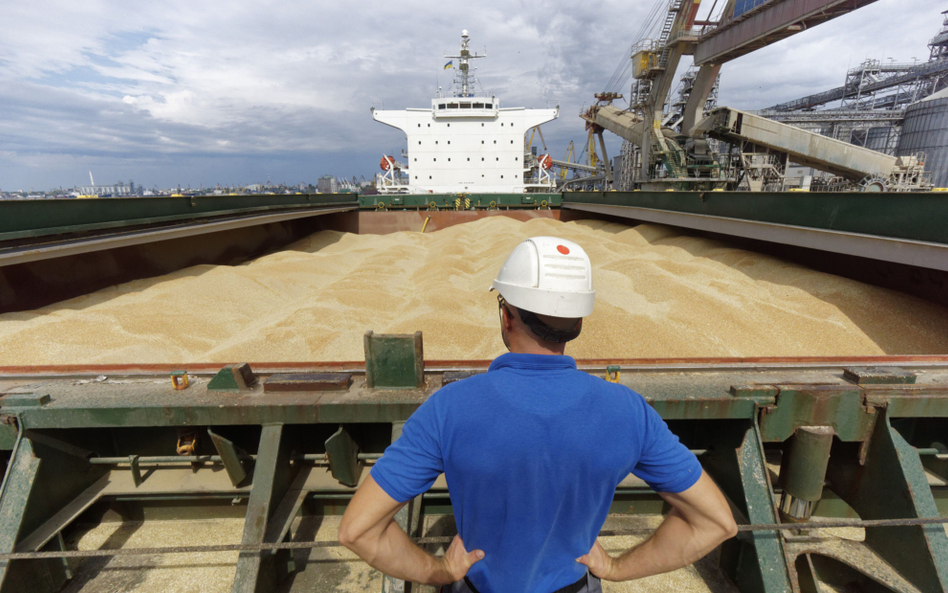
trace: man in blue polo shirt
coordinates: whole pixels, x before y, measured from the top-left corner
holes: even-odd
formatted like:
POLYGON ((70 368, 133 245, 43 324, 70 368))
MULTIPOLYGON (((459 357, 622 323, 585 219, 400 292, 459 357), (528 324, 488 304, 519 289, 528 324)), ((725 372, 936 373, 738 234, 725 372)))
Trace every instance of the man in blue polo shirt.
POLYGON ((578 244, 553 237, 535 237, 520 244, 509 256, 490 290, 497 290, 502 337, 510 352, 495 359, 486 373, 445 386, 425 402, 406 423, 401 437, 386 450, 350 503, 340 525, 339 540, 379 571, 403 580, 448 586, 443 589, 466 593, 593 593, 601 591, 600 580, 629 580, 673 570, 695 562, 737 531, 726 500, 694 457, 669 430, 658 414, 636 392, 577 370, 574 359, 564 355, 565 343, 579 336, 583 318, 592 312, 594 297, 589 258, 578 244), (613 559, 597 541, 617 486, 630 472, 645 481, 673 507, 648 541, 613 559), (445 473, 459 533, 443 557, 434 557, 413 544, 393 517, 411 498, 426 491, 441 473, 445 473))

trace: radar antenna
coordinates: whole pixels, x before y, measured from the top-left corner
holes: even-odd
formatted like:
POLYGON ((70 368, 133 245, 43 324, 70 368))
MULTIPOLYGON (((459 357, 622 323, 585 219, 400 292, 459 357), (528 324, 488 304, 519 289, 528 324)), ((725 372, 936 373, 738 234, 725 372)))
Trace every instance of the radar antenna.
POLYGON ((469 36, 467 30, 462 30, 461 43, 459 55, 445 55, 445 58, 454 59, 458 60, 457 74, 455 80, 459 90, 456 91, 455 96, 460 97, 471 97, 475 95, 471 92, 472 80, 472 75, 469 65, 469 60, 474 59, 487 57, 486 54, 471 53, 469 49, 469 36))

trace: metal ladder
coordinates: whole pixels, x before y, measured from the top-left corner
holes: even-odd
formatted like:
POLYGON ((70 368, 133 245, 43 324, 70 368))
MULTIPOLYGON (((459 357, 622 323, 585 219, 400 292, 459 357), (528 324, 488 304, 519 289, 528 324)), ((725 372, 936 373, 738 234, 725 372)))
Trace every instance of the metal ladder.
POLYGON ((659 43, 662 47, 662 53, 659 60, 659 66, 664 68, 667 63, 668 48, 667 43, 671 34, 676 19, 681 9, 683 0, 670 0, 666 16, 659 38, 659 43))

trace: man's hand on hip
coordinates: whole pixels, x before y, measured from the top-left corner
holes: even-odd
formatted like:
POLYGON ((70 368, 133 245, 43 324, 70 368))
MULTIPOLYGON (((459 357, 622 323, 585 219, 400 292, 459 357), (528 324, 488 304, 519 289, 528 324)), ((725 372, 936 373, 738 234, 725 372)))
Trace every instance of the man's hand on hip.
POLYGON ((617 580, 612 578, 615 568, 615 560, 606 552, 597 539, 594 543, 590 552, 576 559, 577 562, 586 565, 591 573, 598 578, 605 580, 617 580))
POLYGON ((415 545, 394 519, 395 515, 407 503, 396 501, 377 484, 370 474, 359 488, 347 507, 339 529, 339 541, 362 558, 371 566, 392 577, 414 582, 436 585, 441 585, 455 582, 465 576, 470 566, 484 557, 484 552, 480 550, 467 552, 460 537, 456 536, 444 556, 437 558, 415 545))
POLYGON ((465 576, 472 565, 484 558, 484 552, 481 550, 475 550, 471 552, 467 552, 463 542, 459 535, 456 535, 445 554, 440 559, 446 574, 451 580, 443 584, 452 583, 462 579, 465 576))
POLYGON ((685 491, 678 493, 658 493, 673 507, 656 530, 648 539, 616 558, 609 557, 597 542, 590 553, 576 560, 588 566, 594 575, 606 580, 632 580, 671 571, 688 565, 701 558, 727 539, 736 536, 737 527, 726 499, 708 475, 703 472, 698 481, 685 491))

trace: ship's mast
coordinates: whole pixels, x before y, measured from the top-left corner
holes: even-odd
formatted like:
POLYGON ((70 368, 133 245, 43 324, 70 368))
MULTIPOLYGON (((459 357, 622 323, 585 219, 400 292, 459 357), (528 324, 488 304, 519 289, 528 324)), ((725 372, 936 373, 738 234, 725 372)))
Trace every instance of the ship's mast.
POLYGON ((469 38, 467 30, 463 30, 459 55, 445 55, 445 58, 456 59, 458 60, 457 74, 455 78, 456 87, 455 96, 460 97, 469 97, 473 96, 471 89, 473 76, 469 67, 469 60, 479 58, 487 57, 486 54, 481 54, 471 53, 469 49, 469 38))

